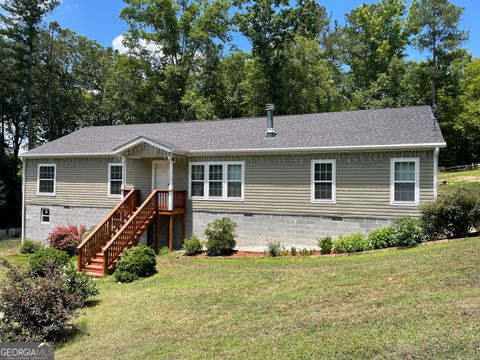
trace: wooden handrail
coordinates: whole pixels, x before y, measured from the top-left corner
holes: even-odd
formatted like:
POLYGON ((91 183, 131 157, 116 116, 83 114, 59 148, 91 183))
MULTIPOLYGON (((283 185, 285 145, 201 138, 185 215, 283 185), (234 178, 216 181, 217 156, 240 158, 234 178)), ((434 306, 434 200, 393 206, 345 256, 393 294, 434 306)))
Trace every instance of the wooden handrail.
POLYGON ((174 209, 185 208, 185 197, 186 191, 182 190, 163 190, 157 189, 152 191, 148 197, 114 235, 102 249, 103 257, 103 273, 107 274, 110 268, 126 248, 135 245, 140 237, 146 229, 151 221, 151 217, 160 211, 168 210, 170 192, 172 193, 174 209))
POLYGON ((149 196, 140 206, 102 249, 103 255, 103 270, 104 274, 107 274, 109 268, 123 251, 126 247, 131 246, 137 241, 145 229, 142 230, 141 227, 146 224, 150 216, 154 214, 157 210, 158 194, 164 191, 157 190, 153 190, 149 196))
POLYGON ((108 241, 113 234, 121 225, 125 220, 136 208, 138 201, 138 190, 132 188, 120 202, 96 227, 81 243, 77 248, 78 258, 78 269, 81 271, 87 263, 101 248, 104 243, 108 241))

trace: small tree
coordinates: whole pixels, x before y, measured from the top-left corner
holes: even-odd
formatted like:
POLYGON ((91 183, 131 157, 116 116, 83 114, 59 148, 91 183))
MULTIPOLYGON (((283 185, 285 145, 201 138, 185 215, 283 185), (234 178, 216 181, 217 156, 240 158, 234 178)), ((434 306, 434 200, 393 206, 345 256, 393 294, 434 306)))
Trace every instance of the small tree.
POLYGON ((223 218, 215 220, 209 223, 205 231, 205 234, 208 239, 206 244, 207 250, 207 255, 211 256, 228 255, 232 253, 236 245, 235 239, 237 236, 235 232, 237 225, 231 219, 227 217, 223 217, 223 218))

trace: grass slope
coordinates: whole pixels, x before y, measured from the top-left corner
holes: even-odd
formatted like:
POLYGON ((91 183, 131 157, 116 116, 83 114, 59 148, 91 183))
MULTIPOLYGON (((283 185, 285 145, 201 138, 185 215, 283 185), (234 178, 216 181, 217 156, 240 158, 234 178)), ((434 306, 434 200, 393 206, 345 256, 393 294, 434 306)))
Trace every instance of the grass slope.
POLYGON ((158 275, 130 284, 116 284, 112 277, 100 280, 99 304, 82 310, 78 320, 81 330, 79 335, 56 350, 57 359, 207 359, 216 358, 271 359, 366 358, 429 359, 448 358, 467 359, 480 357, 480 238, 390 252, 334 258, 192 259, 159 256, 158 275))
POLYGON ((480 191, 480 170, 472 170, 468 171, 459 172, 439 173, 439 180, 447 180, 447 185, 439 185, 439 191, 448 191, 455 190, 461 188, 474 191, 480 191))

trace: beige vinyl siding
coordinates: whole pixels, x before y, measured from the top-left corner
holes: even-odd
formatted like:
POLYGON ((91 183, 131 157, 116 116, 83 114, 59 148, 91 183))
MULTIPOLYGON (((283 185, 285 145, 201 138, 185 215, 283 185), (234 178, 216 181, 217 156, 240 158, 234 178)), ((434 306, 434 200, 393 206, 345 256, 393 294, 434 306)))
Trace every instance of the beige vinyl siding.
MULTIPOLYGON (((127 159, 127 185, 140 190, 140 197, 142 201, 148 197, 152 190, 152 161, 165 160, 164 158, 158 158, 136 159, 127 159)), ((188 161, 184 158, 178 157, 174 164, 173 180, 174 184, 174 189, 183 190, 188 190, 188 161)))
MULTIPOLYGON (((193 211, 238 212, 272 214, 287 214, 388 218, 400 216, 415 216, 419 214, 418 207, 390 205, 390 158, 403 157, 420 157, 420 204, 433 199, 433 151, 416 152, 389 153, 349 154, 325 154, 284 157, 261 156, 235 157, 230 160, 245 160, 245 196, 243 201, 197 200, 190 201, 193 211), (312 159, 336 159, 336 204, 311 203, 311 163, 312 159)), ((199 161, 216 161, 215 157, 197 159, 199 161)), ((220 157, 219 161, 227 161, 228 157, 220 157)))
POLYGON ((146 199, 151 192, 152 188, 151 180, 152 181, 152 159, 127 159, 126 182, 127 186, 131 186, 140 191, 140 200, 142 201, 146 199))
POLYGON ((120 163, 121 159, 107 158, 78 158, 74 159, 64 159, 26 160, 26 204, 47 205, 82 206, 99 207, 114 207, 119 201, 119 197, 108 197, 108 164, 117 162, 120 163), (38 163, 56 164, 56 192, 55 196, 43 196, 37 195, 38 163))

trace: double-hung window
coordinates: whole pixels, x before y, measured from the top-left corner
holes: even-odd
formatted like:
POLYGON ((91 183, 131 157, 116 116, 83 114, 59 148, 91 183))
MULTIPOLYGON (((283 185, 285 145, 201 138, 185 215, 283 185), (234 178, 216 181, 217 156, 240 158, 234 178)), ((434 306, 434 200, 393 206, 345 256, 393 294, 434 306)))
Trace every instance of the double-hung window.
POLYGON ((419 158, 397 158, 395 159, 391 159, 391 204, 406 205, 417 205, 419 202, 419 158))
POLYGON ((196 163, 190 163, 190 174, 189 189, 190 197, 194 199, 229 200, 243 200, 244 192, 244 162, 201 162, 196 163))
POLYGON ((108 179, 108 196, 116 197, 122 195, 123 172, 123 165, 115 163, 116 164, 109 164, 108 179))
POLYGON ((55 196, 56 180, 56 164, 38 164, 38 175, 37 194, 40 195, 51 196, 55 196))
POLYGON ((314 203, 330 203, 334 204, 336 200, 336 164, 335 160, 312 160, 311 167, 311 201, 314 203))

